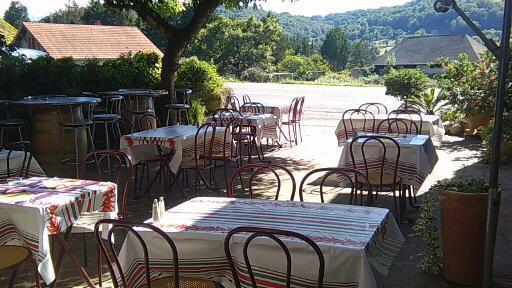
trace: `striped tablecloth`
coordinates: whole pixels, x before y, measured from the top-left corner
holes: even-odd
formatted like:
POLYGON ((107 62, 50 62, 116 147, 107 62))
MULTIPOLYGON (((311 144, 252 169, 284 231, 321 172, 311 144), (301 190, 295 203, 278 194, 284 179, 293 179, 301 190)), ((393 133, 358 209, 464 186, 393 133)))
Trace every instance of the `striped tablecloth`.
POLYGON ((39 272, 46 283, 51 283, 55 278, 50 250, 49 235, 63 232, 77 220, 82 213, 93 212, 105 212, 105 218, 112 218, 116 216, 117 206, 117 187, 115 183, 83 180, 35 177, 0 185, 0 244, 24 245, 31 250, 38 265, 39 272))
MULTIPOLYGON (((256 127, 256 140, 258 144, 260 143, 263 138, 266 138, 275 140, 279 140, 279 132, 280 118, 279 118, 273 114, 257 114, 243 113, 242 116, 242 123, 245 125, 250 125, 256 127)), ((214 117, 208 117, 206 121, 212 121, 217 122, 218 116, 214 117)))
MULTIPOLYGON (((233 228, 241 226, 254 226, 290 230, 306 235, 319 245, 325 257, 326 268, 323 287, 377 287, 371 267, 384 274, 388 272, 393 260, 404 242, 404 238, 389 210, 380 208, 330 204, 323 204, 265 200, 200 197, 188 201, 167 211, 163 220, 153 224, 165 231, 176 243, 180 260, 180 276, 186 276, 210 279, 220 283, 226 287, 234 287, 231 274, 224 252, 223 245, 226 234, 233 228)), ((250 249, 251 262, 257 271, 257 279, 261 287, 284 287, 284 256, 280 249, 270 240, 261 239, 257 244, 253 244, 250 249)), ((314 287, 318 269, 316 255, 306 244, 289 239, 283 238, 293 257, 293 287, 314 287)), ((126 273, 129 288, 143 287, 142 251, 134 237, 127 237, 120 252, 121 265, 126 273)), ((161 251, 169 251, 162 239, 147 231, 139 230, 148 247, 153 279, 172 275, 170 254, 165 255, 161 251)), ((245 238, 243 235, 232 239, 231 250, 237 263, 244 266, 240 248, 245 238)), ((247 280, 247 275, 241 275, 243 287, 251 287, 247 280)))
MULTIPOLYGON (((135 133, 123 136, 120 141, 120 150, 128 154, 131 158, 134 164, 142 160, 154 159, 158 154, 157 145, 176 151, 175 154, 169 165, 172 172, 176 174, 182 161, 193 161, 195 152, 195 137, 198 127, 186 125, 177 125, 158 128, 135 133)), ((225 127, 217 127, 215 134, 213 146, 213 151, 223 151, 225 127)), ((201 132, 198 138, 200 145, 204 142, 203 136, 205 132, 201 132)), ((227 143, 227 150, 230 146, 231 140, 231 133, 228 133, 227 143)), ((203 151, 202 147, 198 147, 198 154, 203 151)), ((211 130, 209 130, 207 135, 211 135, 211 130)))
MULTIPOLYGON (((289 113, 289 106, 282 106, 268 105, 264 105, 265 112, 263 113, 267 114, 271 114, 277 117, 277 119, 281 119, 281 116, 283 116, 289 113)), ((250 112, 250 108, 248 107, 242 107, 240 108, 242 113, 246 112, 250 112)))
MULTIPOLYGON (((422 119, 422 123, 421 134, 430 136, 435 144, 440 144, 445 133, 444 125, 438 115, 421 115, 422 119)), ((353 136, 353 132, 351 129, 351 125, 350 120, 345 120, 341 119, 335 131, 335 134, 338 140, 338 146, 342 147, 347 140, 347 134, 349 138, 353 136), (349 131, 344 131, 346 126, 349 131)), ((388 126, 384 124, 381 127, 381 131, 373 131, 372 128, 371 118, 366 120, 366 125, 364 125, 364 118, 354 115, 352 122, 354 129, 363 130, 363 126, 365 126, 365 132, 388 133, 388 126)), ((388 114, 375 114, 375 130, 381 121, 388 119, 388 114)), ((412 115, 413 120, 420 128, 420 118, 416 115, 412 115)), ((401 118, 408 119, 405 117, 398 117, 401 118)))
MULTIPOLYGON (((387 134, 399 142, 401 152, 398 167, 397 175, 401 177, 404 184, 411 185, 415 188, 415 192, 419 189, 427 177, 432 171, 438 160, 437 153, 430 137, 426 135, 395 135, 387 134)), ((365 146, 365 154, 370 172, 380 172, 380 164, 382 160, 382 148, 379 143, 374 143, 368 142, 365 146)), ((394 145, 386 145, 385 173, 393 173, 394 164, 396 160, 396 149, 394 145)), ((354 168, 350 153, 350 143, 352 139, 345 143, 339 162, 339 167, 348 168, 354 168)), ((361 151, 361 144, 364 140, 360 139, 353 147, 356 166, 357 170, 365 171, 365 166, 361 151)))
MULTIPOLYGON (((19 176, 19 172, 22 167, 24 158, 24 152, 20 151, 12 151, 9 161, 9 168, 11 177, 19 176)), ((7 162, 8 151, 3 149, 0 153, 0 182, 3 182, 8 179, 7 162)), ((45 176, 44 172, 33 156, 30 163, 29 172, 29 177, 45 176)), ((27 154, 27 161, 28 159, 30 154, 27 154)))

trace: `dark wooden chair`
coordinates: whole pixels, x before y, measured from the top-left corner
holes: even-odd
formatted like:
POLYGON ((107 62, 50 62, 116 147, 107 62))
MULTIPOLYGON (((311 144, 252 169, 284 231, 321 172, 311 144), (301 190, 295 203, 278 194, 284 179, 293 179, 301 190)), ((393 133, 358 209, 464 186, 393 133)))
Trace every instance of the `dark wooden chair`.
POLYGON ((135 132, 136 132, 136 128, 134 124, 133 124, 131 120, 124 118, 120 118, 113 121, 112 126, 113 133, 112 133, 114 141, 114 147, 117 151, 119 149, 120 143, 122 136, 131 134, 135 132))
POLYGON ((17 177, 28 178, 29 176, 32 158, 32 144, 27 141, 20 141, 6 144, 4 148, 7 152, 6 165, 7 170, 6 172, 7 178, 13 177, 17 177), (13 170, 11 166, 11 160, 16 150, 23 154, 23 158, 21 167, 19 167, 19 170, 13 170))
POLYGON ((212 119, 216 124, 217 127, 224 127, 228 124, 233 120, 236 119, 240 119, 242 118, 242 114, 237 110, 226 108, 222 108, 214 111, 212 118, 212 119))
POLYGON ((23 246, 7 245, 0 245, 0 254, 2 259, 0 261, 0 273, 11 273, 8 284, 7 288, 14 288, 17 272, 19 268, 25 264, 29 263, 33 266, 33 270, 35 275, 35 279, 36 287, 39 288, 41 287, 40 283, 39 278, 38 266, 34 260, 33 256, 29 249, 23 246))
POLYGON ((164 231, 150 224, 140 223, 129 221, 110 219, 105 219, 97 222, 94 229, 96 241, 99 247, 101 252, 107 261, 107 265, 111 275, 112 283, 114 288, 123 287, 129 287, 125 273, 119 259, 119 251, 115 248, 120 246, 114 244, 114 236, 116 231, 120 231, 122 235, 128 235, 133 236, 134 241, 138 242, 143 252, 143 272, 142 276, 143 282, 147 287, 200 288, 216 288, 215 283, 211 281, 196 278, 184 277, 180 277, 179 258, 178 251, 174 242, 164 231), (152 237, 157 237, 162 239, 167 244, 168 250, 159 251, 158 259, 161 259, 167 256, 172 267, 168 268, 166 272, 171 272, 172 276, 160 276, 155 279, 154 275, 159 275, 166 270, 159 269, 152 271, 149 256, 148 245, 136 229, 137 227, 148 231, 144 233, 151 233, 152 237), (108 233, 108 239, 102 240, 102 226, 110 225, 111 227, 108 233))
MULTIPOLYGON (((236 178, 240 179, 242 190, 245 191, 243 178, 241 173, 248 172, 249 174, 248 180, 249 198, 254 198, 253 190, 253 186, 255 178, 265 172, 269 172, 273 175, 276 182, 276 191, 275 195, 274 200, 279 200, 279 195, 281 191, 282 182, 278 172, 280 171, 286 173, 290 178, 292 187, 291 192, 291 196, 290 200, 293 201, 293 197, 295 193, 296 189, 296 182, 294 177, 290 170, 281 165, 266 163, 257 163, 253 164, 247 164, 243 166, 236 171, 232 175, 227 188, 228 197, 235 197, 238 195, 235 191, 235 184, 236 178)), ((265 183, 271 183, 271 181, 265 180, 265 183)))
POLYGON ((386 133, 409 134, 414 134, 418 135, 420 131, 417 124, 413 121, 408 119, 402 119, 399 118, 395 119, 386 119, 381 121, 378 125, 376 131, 383 132, 387 129, 386 133))
MULTIPOLYGON (((98 181, 110 181, 117 184, 117 205, 118 209, 117 218, 122 219, 126 218, 126 201, 130 183, 133 177, 133 166, 130 157, 123 152, 111 150, 101 150, 92 152, 86 155, 82 160, 80 178, 98 181)), ((96 222, 104 218, 104 212, 96 212, 94 213, 82 213, 74 224, 71 233, 74 234, 82 234, 83 244, 83 250, 84 266, 88 265, 88 258, 87 245, 88 237, 93 233, 96 222)), ((97 252, 99 285, 102 281, 101 262, 101 258, 97 252)))
POLYGON ((241 154, 238 150, 238 143, 242 143, 242 137, 244 137, 243 133, 241 133, 243 127, 239 118, 233 118, 225 127, 223 135, 223 143, 221 151, 212 151, 212 158, 216 164, 217 161, 223 161, 224 172, 226 187, 228 187, 228 168, 230 163, 235 163, 236 167, 240 168, 242 164, 241 154))
POLYGON ((227 97, 226 102, 225 108, 229 108, 234 110, 238 110, 239 112, 241 105, 239 99, 235 96, 233 95, 231 95, 227 97))
MULTIPOLYGON (((358 170, 348 168, 332 167, 327 168, 323 168, 315 169, 307 173, 301 181, 299 187, 299 199, 302 203, 304 200, 303 196, 305 183, 312 176, 319 173, 325 174, 320 178, 320 182, 317 186, 319 187, 319 192, 321 203, 324 203, 324 186, 326 181, 329 177, 333 175, 337 176, 338 183, 349 183, 350 193, 349 204, 357 204, 357 198, 358 190, 360 190, 360 205, 363 205, 363 190, 368 191, 368 203, 371 203, 371 186, 365 174, 358 170), (361 182, 364 189, 359 189, 361 185, 356 185, 361 182)), ((293 195, 291 199, 294 199, 293 195)))
POLYGON ((386 106, 384 104, 376 102, 367 102, 369 103, 365 103, 359 106, 359 109, 361 109, 369 111, 375 114, 388 114, 388 110, 386 106))
POLYGON ((212 180, 215 180, 213 176, 214 165, 213 152, 214 141, 216 132, 216 127, 215 123, 206 123, 199 127, 195 135, 194 142, 194 158, 191 160, 182 162, 179 170, 176 176, 177 178, 181 174, 184 178, 185 183, 188 187, 188 171, 192 169, 195 173, 195 193, 197 194, 199 187, 201 181, 210 189, 212 188, 212 180), (200 171, 205 171, 209 172, 209 182, 208 184, 200 171))
POLYGON ((250 96, 246 94, 245 93, 242 97, 243 101, 244 104, 249 103, 251 103, 252 102, 250 96))
POLYGON ((143 131, 148 130, 155 129, 161 126, 160 123, 159 119, 153 114, 149 113, 145 113, 145 114, 140 115, 135 118, 135 127, 136 127, 138 131, 143 131))
POLYGON ((355 130, 358 130, 362 132, 375 132, 375 126, 376 122, 374 114, 372 112, 362 109, 348 109, 343 113, 342 117, 342 121, 344 129, 345 137, 347 140, 352 137, 355 130), (362 126, 354 126, 354 122, 355 118, 358 121, 364 121, 362 126))
MULTIPOLYGON (((403 215, 402 202, 402 179, 398 174, 398 168, 401 150, 398 142, 394 139, 390 137, 381 135, 369 135, 365 136, 360 136, 353 139, 349 146, 349 150, 353 166, 353 169, 359 170, 363 172, 369 181, 372 192, 375 192, 375 198, 381 192, 392 192, 393 196, 395 212, 398 220, 403 215), (370 159, 368 154, 370 151, 373 152, 370 159), (356 148, 360 153, 356 155, 356 148), (398 199, 400 204, 400 210, 397 201, 398 199), (399 194, 397 199, 396 190, 399 194)), ((359 189, 363 189, 366 184, 358 179, 357 184, 359 189)))
POLYGON ((172 124, 175 125, 186 123, 184 124, 189 125, 188 116, 188 112, 191 106, 191 99, 190 99, 192 91, 191 89, 175 89, 176 97, 176 103, 164 105, 167 109, 166 127, 170 125, 171 111, 174 117, 172 124), (183 122, 182 119, 186 119, 183 122))
POLYGON ((262 103, 256 102, 245 102, 240 108, 240 112, 244 113, 259 114, 264 114, 265 112, 265 107, 262 103))
POLYGON ((387 119, 406 119, 412 122, 419 122, 419 124, 415 124, 418 126, 419 133, 417 134, 422 134, 423 124, 423 118, 421 112, 412 110, 394 110, 390 112, 389 111, 387 119))
POLYGON ((290 104, 289 108, 289 112, 286 119, 281 122, 281 126, 286 126, 288 131, 288 138, 282 130, 281 133, 290 144, 290 146, 293 146, 292 142, 298 145, 297 133, 299 118, 301 98, 297 97, 298 98, 293 98, 290 104))
POLYGON ((95 112, 92 116, 93 125, 92 128, 92 134, 95 138, 96 125, 103 125, 105 134, 105 150, 111 150, 112 146, 110 142, 111 134, 112 129, 113 131, 113 122, 116 120, 121 118, 121 105, 124 98, 118 95, 106 95, 102 97, 101 107, 100 105, 95 108, 95 112))
MULTIPOLYGON (((277 244, 283 251, 286 261, 286 274, 284 274, 286 288, 295 287, 291 285, 292 279, 292 260, 291 253, 287 245, 283 240, 283 238, 298 240, 310 246, 317 256, 318 260, 318 276, 316 284, 313 285, 319 288, 323 287, 323 281, 325 269, 325 258, 319 246, 312 240, 308 237, 296 232, 283 230, 254 227, 237 227, 229 232, 226 237, 224 243, 224 249, 232 274, 235 286, 238 288, 242 287, 240 281, 240 277, 239 266, 235 264, 235 260, 231 252, 230 245, 231 239, 236 235, 242 238, 242 233, 246 238, 242 250, 245 266, 247 271, 242 274, 248 274, 252 287, 257 288, 260 284, 263 288, 268 286, 258 280, 251 264, 248 251, 252 241, 258 238, 268 238, 277 244)), ((308 269, 312 269, 316 263, 308 263, 308 269)))

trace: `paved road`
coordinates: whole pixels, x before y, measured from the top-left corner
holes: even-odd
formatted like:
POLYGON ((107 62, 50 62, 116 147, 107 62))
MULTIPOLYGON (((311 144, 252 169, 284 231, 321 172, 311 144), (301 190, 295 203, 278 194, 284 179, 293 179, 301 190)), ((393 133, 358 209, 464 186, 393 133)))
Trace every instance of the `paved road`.
POLYGON ((344 110, 358 107, 361 104, 367 102, 379 102, 384 104, 390 108, 395 108, 399 105, 397 100, 393 97, 385 95, 385 87, 354 87, 332 86, 310 85, 285 84, 263 83, 245 83, 231 82, 226 84, 234 90, 236 96, 241 98, 242 94, 248 94, 253 101, 269 104, 282 106, 289 105, 291 99, 295 97, 306 96, 305 105, 304 109, 307 118, 314 120, 339 119, 344 110))

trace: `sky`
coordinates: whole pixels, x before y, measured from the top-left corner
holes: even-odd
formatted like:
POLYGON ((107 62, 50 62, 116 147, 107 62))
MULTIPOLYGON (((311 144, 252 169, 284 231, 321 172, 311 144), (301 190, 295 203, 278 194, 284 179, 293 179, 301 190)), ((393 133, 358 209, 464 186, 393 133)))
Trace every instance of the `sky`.
MULTIPOLYGON (((339 13, 352 10, 373 8, 377 8, 387 6, 399 5, 412 0, 295 0, 292 2, 288 0, 268 0, 258 2, 265 10, 269 10, 277 12, 287 12, 296 15, 312 16, 315 15, 325 15, 331 13, 339 13)), ((68 0, 17 0, 28 7, 29 17, 33 20, 37 20, 57 10, 62 9, 68 0)), ((0 17, 3 17, 4 11, 9 7, 11 0, 0 0, 0 17)), ((74 0, 80 5, 84 5, 90 0, 74 0)))

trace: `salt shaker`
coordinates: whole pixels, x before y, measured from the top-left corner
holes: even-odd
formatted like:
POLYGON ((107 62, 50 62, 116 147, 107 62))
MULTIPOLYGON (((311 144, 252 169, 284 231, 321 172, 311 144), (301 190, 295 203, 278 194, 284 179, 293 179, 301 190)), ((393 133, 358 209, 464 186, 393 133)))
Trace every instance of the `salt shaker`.
POLYGON ((166 209, 165 211, 165 205, 164 198, 162 197, 160 197, 158 202, 158 206, 159 218, 162 219, 163 219, 166 209))
POLYGON ((157 199, 154 199, 153 205, 152 208, 152 216, 153 222, 158 222, 160 219, 160 215, 158 207, 158 203, 157 199))

